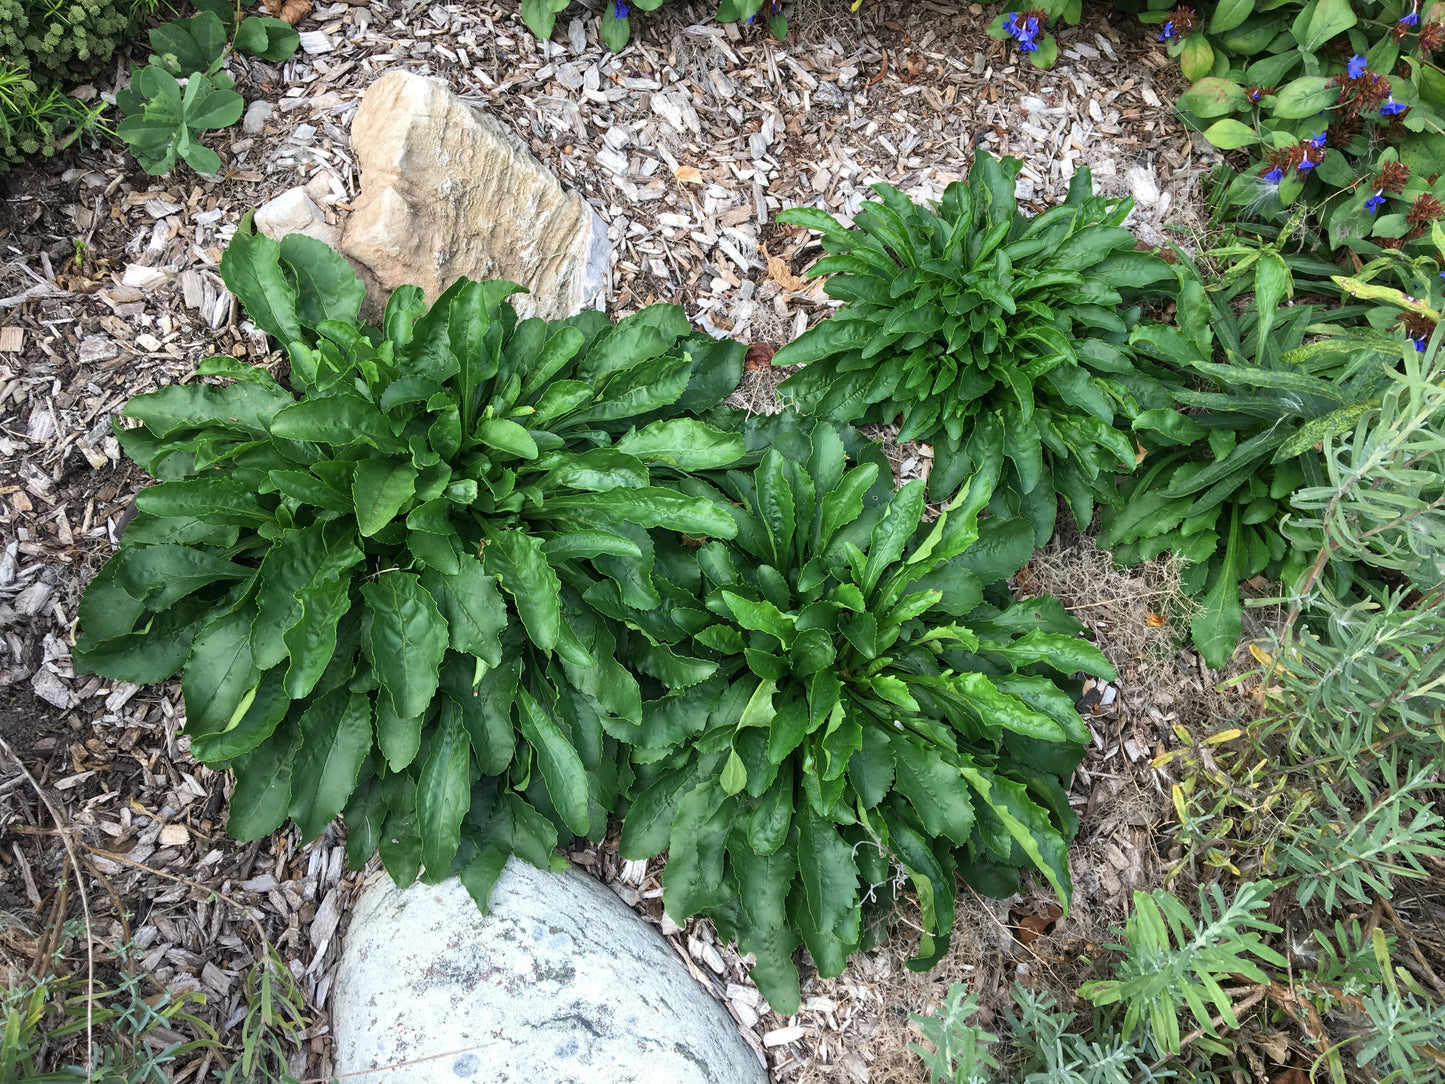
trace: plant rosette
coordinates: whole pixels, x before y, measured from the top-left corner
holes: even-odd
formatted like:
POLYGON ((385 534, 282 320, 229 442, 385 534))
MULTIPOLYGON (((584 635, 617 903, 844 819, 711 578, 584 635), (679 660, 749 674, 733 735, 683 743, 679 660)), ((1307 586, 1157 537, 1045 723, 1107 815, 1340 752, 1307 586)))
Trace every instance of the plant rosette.
POLYGON ((196 758, 236 773, 227 829, 239 839, 264 838, 290 817, 309 840, 345 809, 349 860, 355 868, 377 849, 398 885, 459 871, 480 905, 509 853, 548 866, 559 833, 601 835, 620 788, 618 743, 635 739, 642 724, 639 684, 616 660, 614 636, 583 597, 594 581, 615 582, 629 601, 651 597, 652 527, 703 538, 732 536, 736 522, 711 501, 679 491, 685 471, 725 467, 744 452, 743 440, 687 415, 713 406, 738 383, 744 347, 692 333, 679 307, 656 305, 614 325, 596 311, 559 321, 519 320, 506 300, 515 283, 458 281, 429 306, 415 286, 392 293, 380 331, 358 323, 364 288, 346 261, 320 242, 295 234, 277 244, 251 231, 245 219, 222 259, 221 275, 253 321, 286 349, 290 388, 263 369, 222 357, 202 362, 198 372, 234 382, 175 385, 130 400, 123 414, 140 425, 114 429, 126 454, 160 481, 136 496, 137 515, 80 602, 76 667, 143 684, 182 673, 187 735, 196 758))
POLYGON ((1052 536, 1058 496, 1064 496, 1081 528, 1091 520, 1095 499, 1112 493, 1111 474, 1132 469, 1135 455, 1128 421, 1145 409, 1168 409, 1171 401, 1155 366, 1140 363, 1128 339, 1141 318, 1140 299, 1175 290, 1176 274, 1160 257, 1136 249, 1136 238, 1121 226, 1133 203, 1094 198, 1088 169, 1075 172, 1066 202, 1030 219, 1018 212, 1013 181, 1021 162, 978 153, 966 182, 951 183, 939 205, 919 205, 885 184, 873 185, 881 201, 864 203, 850 230, 819 209, 803 208, 782 211, 778 220, 819 231, 826 254, 807 273, 828 275, 826 293, 848 303, 776 353, 774 365, 806 365, 779 387, 786 402, 841 422, 900 422, 899 441, 929 442, 935 457, 929 488, 935 500, 946 499, 976 467, 979 433, 1001 433, 1007 465, 992 510, 1030 518, 1038 545, 1052 536))
POLYGON ((622 604, 615 583, 597 583, 587 601, 629 627, 640 673, 656 649, 701 662, 693 686, 645 700, 642 737, 633 744, 634 798, 625 815, 620 848, 628 859, 668 852, 662 901, 676 922, 703 913, 757 961, 751 975, 777 1012, 795 1011, 801 994, 792 952, 804 944, 822 975, 840 974, 851 951, 879 943, 892 917, 895 873, 911 881, 920 902, 923 932, 916 968, 925 971, 945 953, 953 920, 956 871, 978 890, 1006 896, 1018 889, 1020 868, 1038 871, 1066 903, 1071 889, 1065 850, 1078 825, 1062 784, 1082 757, 1087 732, 1075 709, 1068 673, 1113 674, 1110 665, 1053 598, 1013 601, 1001 582, 1032 554, 1032 532, 1025 521, 980 517, 1002 462, 996 455, 934 522, 925 522, 923 484, 912 481, 895 494, 879 449, 864 449, 850 469, 840 433, 823 420, 810 428, 790 418, 774 430, 772 445, 755 469, 685 486, 735 520, 735 537, 693 545, 656 543, 664 606, 645 611, 622 604))
POLYGON ((215 174, 222 166, 216 152, 199 141, 204 132, 237 123, 244 109, 244 100, 234 89, 235 81, 222 67, 233 50, 279 63, 293 54, 299 45, 299 34, 283 20, 259 15, 234 23, 236 9, 222 0, 201 0, 199 13, 188 18, 169 21, 148 31, 154 53, 144 68, 132 64, 129 87, 116 93, 116 104, 127 115, 115 128, 146 172, 156 176, 170 172, 180 158, 200 174, 215 174))
POLYGON ((1301 484, 1320 485, 1324 470, 1315 446, 1321 441, 1349 430, 1380 390, 1403 347, 1397 334, 1348 326, 1367 312, 1363 305, 1322 312, 1309 305, 1281 306, 1294 291, 1290 269, 1278 252, 1264 251, 1253 262, 1253 278, 1207 290, 1192 260, 1181 253, 1182 284, 1176 312, 1178 326, 1152 325, 1136 331, 1133 345, 1176 367, 1194 385, 1174 392, 1192 413, 1146 411, 1133 422, 1145 453, 1137 473, 1119 481, 1121 497, 1104 511, 1097 541, 1122 567, 1170 550, 1186 559, 1181 586, 1201 603, 1190 624, 1192 638, 1207 666, 1221 668, 1233 653, 1242 629, 1241 582, 1260 574, 1294 583, 1309 559, 1302 548, 1291 550, 1279 528, 1291 495, 1301 484), (1246 307, 1234 300, 1249 284, 1254 294, 1246 307))

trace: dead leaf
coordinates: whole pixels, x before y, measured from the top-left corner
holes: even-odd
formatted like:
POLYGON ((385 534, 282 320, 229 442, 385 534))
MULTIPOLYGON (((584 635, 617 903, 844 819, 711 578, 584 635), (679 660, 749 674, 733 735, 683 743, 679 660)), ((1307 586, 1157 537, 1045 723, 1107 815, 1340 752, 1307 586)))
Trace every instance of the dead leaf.
POLYGON ((885 50, 881 57, 881 64, 878 73, 864 84, 865 87, 874 85, 879 82, 885 77, 888 67, 888 56, 885 50))
POLYGON ((1027 946, 1040 937, 1050 932, 1057 921, 1063 914, 1062 909, 1050 903, 1041 913, 1028 915, 1016 920, 1015 936, 1022 945, 1027 946))
POLYGON ((745 356, 745 370, 750 371, 757 371, 769 367, 776 348, 770 343, 761 342, 750 345, 745 356))
POLYGON ((760 245, 760 250, 766 259, 769 274, 772 279, 791 292, 801 292, 809 289, 809 283, 793 274, 787 262, 769 253, 765 245, 760 245))
POLYGON ((1147 451, 1142 444, 1136 441, 1137 453, 1136 451, 1135 463, 1136 467, 1143 462, 1147 455, 1147 451))
POLYGON ((1159 628, 1168 624, 1168 618, 1158 613, 1148 613, 1146 620, 1147 625, 1152 628, 1159 628))
POLYGON ((311 0, 263 0, 263 4, 270 15, 281 19, 293 26, 312 11, 313 5, 311 0))
POLYGON ((701 185, 703 181, 700 171, 696 167, 688 166, 679 166, 674 171, 675 177, 679 183, 701 185))

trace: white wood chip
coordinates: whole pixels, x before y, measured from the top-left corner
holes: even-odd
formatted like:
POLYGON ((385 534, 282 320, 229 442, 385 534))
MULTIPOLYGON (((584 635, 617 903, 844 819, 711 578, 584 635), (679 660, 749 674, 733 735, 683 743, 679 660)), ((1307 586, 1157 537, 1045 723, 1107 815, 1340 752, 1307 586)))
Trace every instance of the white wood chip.
POLYGON ((334 51, 336 47, 331 37, 323 31, 306 31, 299 34, 301 48, 309 55, 315 55, 327 53, 334 51))
POLYGON ((178 824, 168 824, 163 826, 157 838, 162 846, 184 846, 190 841, 190 833, 184 825, 178 824))
POLYGON ((807 1033, 807 1029, 801 1026, 791 1026, 769 1031, 763 1037, 763 1043, 765 1047, 772 1048, 796 1041, 804 1037, 807 1033))

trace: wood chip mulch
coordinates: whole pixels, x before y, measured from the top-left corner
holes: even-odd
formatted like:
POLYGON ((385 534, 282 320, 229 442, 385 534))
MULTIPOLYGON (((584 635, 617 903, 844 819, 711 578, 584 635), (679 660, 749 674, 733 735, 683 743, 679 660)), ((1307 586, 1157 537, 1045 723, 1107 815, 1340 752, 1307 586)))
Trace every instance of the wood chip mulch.
MULTIPOLYGON (((848 219, 880 180, 926 198, 963 175, 977 148, 1021 157, 1020 200, 1035 212, 1061 198, 1074 171, 1089 164, 1100 193, 1137 199, 1132 228, 1155 245, 1199 224, 1198 181, 1215 157, 1170 117, 1180 87, 1174 65, 1144 29, 1110 10, 1088 9, 1081 27, 1062 30, 1059 66, 1039 73, 982 32, 996 9, 926 0, 905 5, 799 0, 787 43, 745 26, 713 24, 710 9, 680 0, 635 22, 634 44, 617 56, 598 46, 595 18, 574 8, 560 16, 555 42, 538 43, 501 0, 456 4, 376 0, 318 5, 301 23, 303 52, 280 66, 236 57, 231 67, 248 102, 267 102, 245 124, 210 136, 225 165, 220 177, 147 177, 118 149, 84 148, 0 178, 0 734, 26 768, 0 753, 0 961, 22 972, 57 946, 48 929, 78 911, 66 840, 82 865, 96 944, 133 940, 157 989, 205 992, 204 1019, 230 1035, 244 1012, 240 976, 272 944, 304 986, 312 1023, 294 1070, 321 1078, 327 1073, 328 997, 354 877, 343 873, 340 827, 307 844, 288 829, 261 843, 239 844, 223 833, 227 779, 190 758, 177 683, 143 688, 72 673, 70 647, 79 592, 109 554, 143 476, 121 458, 109 424, 130 396, 192 378, 199 360, 215 354, 274 361, 218 277, 219 257, 243 212, 299 183, 339 221, 360 187, 347 126, 365 87, 394 67, 439 77, 510 124, 608 223, 615 250, 609 311, 616 317, 653 301, 674 301, 709 332, 777 346, 828 310, 820 285, 802 275, 819 252, 808 234, 775 222, 779 209, 814 204, 848 219)), ((1020 903, 975 903, 954 959, 929 978, 905 974, 906 936, 853 963, 841 979, 809 982, 803 1012, 785 1020, 766 1010, 737 956, 701 922, 679 931, 660 913, 660 863, 624 863, 606 846, 572 852, 667 934, 688 967, 724 1002, 775 1080, 923 1080, 920 1063, 906 1054, 907 1013, 936 1002, 947 981, 983 967, 1012 978, 1020 903)), ((1147 794, 1122 811, 1169 720, 1116 690, 1097 693, 1100 758, 1088 771, 1121 780, 1102 800, 1085 774, 1080 807, 1107 806, 1113 828, 1078 851, 1083 874, 1103 851, 1107 903, 1151 876, 1143 842, 1154 805, 1147 794)), ((197 1056, 172 1079, 202 1080, 216 1063, 197 1056)), ((906 448, 897 454, 907 476, 926 469, 906 448)))

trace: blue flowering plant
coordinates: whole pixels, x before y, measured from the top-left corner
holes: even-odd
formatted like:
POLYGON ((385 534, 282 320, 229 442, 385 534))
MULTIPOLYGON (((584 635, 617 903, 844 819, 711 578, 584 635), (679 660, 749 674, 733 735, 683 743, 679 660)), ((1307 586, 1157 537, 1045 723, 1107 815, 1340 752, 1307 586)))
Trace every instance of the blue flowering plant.
POLYGON ((1047 0, 1030 8, 1006 8, 992 21, 987 31, 993 38, 1013 40, 1017 53, 1026 58, 1036 68, 1047 69, 1052 67, 1058 57, 1058 45, 1054 35, 1047 30, 1051 22, 1061 21, 1069 25, 1078 24, 1081 13, 1081 0, 1047 0))
POLYGON ((1202 13, 1161 7, 1140 16, 1161 26, 1160 36, 1192 85, 1178 101, 1181 116, 1227 153, 1233 175, 1224 201, 1247 216, 1283 216, 1298 200, 1313 209, 1315 226, 1332 249, 1348 247, 1367 260, 1390 248, 1420 249, 1430 226, 1443 212, 1439 172, 1445 164, 1445 75, 1440 64, 1445 45, 1445 5, 1433 0, 1327 0, 1271 5, 1249 0, 1227 0, 1202 13))

